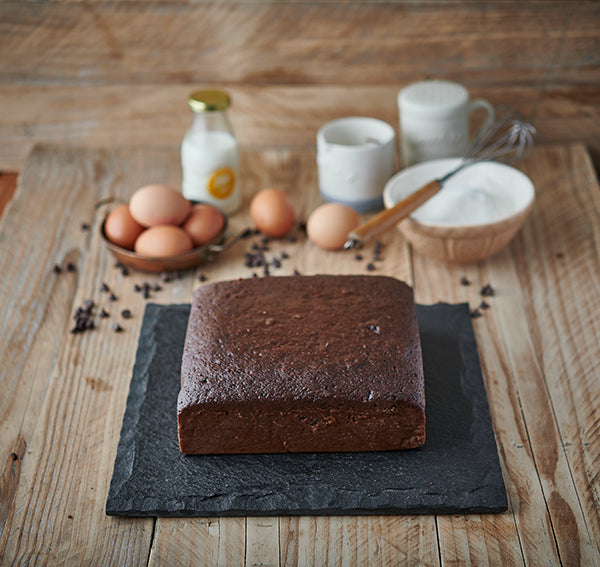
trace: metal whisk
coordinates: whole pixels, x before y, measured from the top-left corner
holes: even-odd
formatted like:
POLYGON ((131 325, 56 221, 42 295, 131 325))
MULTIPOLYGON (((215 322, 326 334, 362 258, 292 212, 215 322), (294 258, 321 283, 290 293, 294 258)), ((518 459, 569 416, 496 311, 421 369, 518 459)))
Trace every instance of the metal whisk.
POLYGON ((499 161, 509 164, 513 163, 521 159, 531 151, 536 130, 530 123, 523 121, 512 111, 506 108, 498 108, 496 112, 496 119, 491 125, 477 136, 461 162, 453 169, 440 178, 430 182, 400 201, 393 207, 383 211, 350 233, 344 247, 346 249, 357 248, 372 237, 393 227, 432 197, 439 192, 445 183, 460 171, 473 164, 483 161, 499 161))

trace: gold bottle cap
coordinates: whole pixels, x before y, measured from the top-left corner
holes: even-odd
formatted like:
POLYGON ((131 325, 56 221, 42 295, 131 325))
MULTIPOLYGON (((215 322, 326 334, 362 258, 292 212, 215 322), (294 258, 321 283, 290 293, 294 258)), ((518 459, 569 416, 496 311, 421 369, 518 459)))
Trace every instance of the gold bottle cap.
POLYGON ((227 109, 230 105, 230 97, 226 92, 217 90, 200 90, 192 93, 188 99, 188 104, 194 112, 221 111, 227 109))

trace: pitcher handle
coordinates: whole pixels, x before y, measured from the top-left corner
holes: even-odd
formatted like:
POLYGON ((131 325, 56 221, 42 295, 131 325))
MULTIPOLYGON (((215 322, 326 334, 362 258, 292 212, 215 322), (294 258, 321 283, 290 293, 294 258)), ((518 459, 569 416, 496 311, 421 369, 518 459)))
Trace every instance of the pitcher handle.
POLYGON ((472 100, 469 104, 469 117, 475 111, 479 109, 483 109, 486 111, 487 115, 471 140, 472 141, 480 134, 491 126, 494 121, 495 117, 495 109, 487 100, 479 98, 472 100))

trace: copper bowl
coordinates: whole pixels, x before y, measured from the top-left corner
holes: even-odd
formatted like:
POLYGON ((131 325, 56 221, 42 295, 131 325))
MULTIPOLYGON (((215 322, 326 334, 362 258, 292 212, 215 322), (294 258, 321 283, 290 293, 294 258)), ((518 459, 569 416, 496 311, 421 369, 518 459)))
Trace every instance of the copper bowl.
POLYGON ((223 214, 224 223, 220 233, 210 242, 204 245, 175 256, 165 257, 153 257, 141 256, 133 251, 121 247, 111 242, 106 236, 105 227, 107 214, 102 221, 100 232, 105 244, 115 257, 122 265, 146 272, 165 272, 182 271, 194 268, 208 261, 213 260, 215 256, 235 243, 241 237, 227 233, 228 222, 227 216, 223 214))

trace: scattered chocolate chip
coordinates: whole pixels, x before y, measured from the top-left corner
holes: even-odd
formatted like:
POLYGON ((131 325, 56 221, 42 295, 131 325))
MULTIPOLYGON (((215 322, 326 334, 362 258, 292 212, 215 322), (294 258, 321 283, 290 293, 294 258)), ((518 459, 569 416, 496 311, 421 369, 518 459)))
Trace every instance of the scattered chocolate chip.
POLYGON ((142 286, 142 292, 144 299, 146 299, 150 298, 150 285, 147 283, 149 282, 144 282, 142 286))
POLYGON ((297 276, 301 275, 301 273, 296 269, 295 268, 293 274, 297 276))
POLYGON ((485 310, 489 308, 490 306, 486 301, 482 301, 479 306, 480 309, 484 309, 485 310))
POLYGON ((240 238, 245 239, 250 238, 248 237, 252 236, 253 232, 251 228, 247 228, 243 230, 240 235, 240 238))
POLYGON ((138 284, 136 283, 133 288, 135 290, 133 291, 138 293, 142 291, 142 287, 138 284))
POLYGON ((354 256, 354 260, 359 261, 360 261, 364 258, 363 257, 360 253, 358 253, 354 256))
POLYGON ((482 316, 482 313, 477 308, 473 310, 472 310, 470 314, 471 318, 478 318, 482 316))
POLYGON ((121 311, 121 316, 126 319, 128 319, 132 317, 132 314, 130 310, 129 309, 125 309, 121 311))
POLYGON ((464 286, 468 286, 471 285, 471 281, 467 278, 468 277, 462 276, 460 280, 460 284, 464 286))
POLYGON ((88 330, 93 330, 95 326, 93 319, 93 313, 94 301, 87 299, 82 306, 77 308, 74 315, 75 326, 69 331, 74 334, 81 333, 88 330))
POLYGON ((111 326, 112 331, 116 332, 120 332, 124 329, 116 322, 114 324, 113 322, 112 328, 111 326))
POLYGON ((86 231, 90 229, 90 225, 87 223, 81 223, 81 229, 84 231, 86 231))
POLYGON ((109 313, 103 308, 98 315, 99 315, 100 318, 107 318, 109 317, 109 313))
POLYGON ((62 272, 62 268, 57 264, 56 263, 53 267, 53 272, 56 274, 60 274, 62 272))
POLYGON ((490 297, 495 295, 495 291, 491 286, 490 284, 487 284, 481 288, 480 293, 482 296, 486 297, 490 297))
POLYGON ((150 289, 153 291, 158 292, 156 291, 161 291, 162 289, 161 285, 157 282, 153 282, 150 289))
POLYGON ((108 298, 111 301, 117 301, 118 298, 117 297, 114 293, 111 292, 108 298))
POLYGON ((167 272, 163 272, 160 276, 161 281, 162 281, 165 283, 171 282, 172 278, 171 274, 167 272))
POLYGON ((17 461, 19 457, 18 456, 17 454, 13 452, 10 456, 13 461, 17 461))
POLYGON ((289 255, 286 251, 282 251, 280 256, 282 260, 289 259, 289 255))
POLYGON ((273 267, 276 268, 276 269, 281 267, 281 261, 276 258, 274 258, 272 262, 273 267))
POLYGON ((366 269, 369 271, 374 271, 376 269, 375 265, 371 262, 366 265, 366 269))
POLYGON ((125 277, 129 275, 129 269, 127 267, 123 266, 122 268, 121 266, 121 275, 125 277))
POLYGON ((70 262, 68 262, 66 266, 66 270, 69 272, 74 272, 76 271, 76 267, 74 263, 70 262))
POLYGON ((200 275, 199 273, 198 279, 200 282, 204 282, 207 281, 207 278, 205 274, 201 273, 200 275))
POLYGON ((110 291, 109 286, 105 283, 103 282, 100 287, 100 291, 102 292, 106 292, 110 291))

